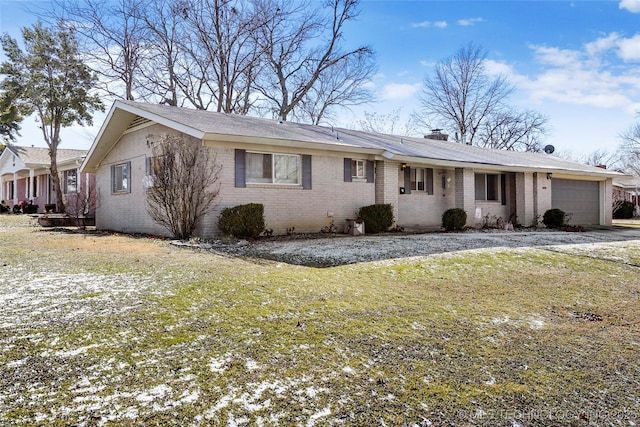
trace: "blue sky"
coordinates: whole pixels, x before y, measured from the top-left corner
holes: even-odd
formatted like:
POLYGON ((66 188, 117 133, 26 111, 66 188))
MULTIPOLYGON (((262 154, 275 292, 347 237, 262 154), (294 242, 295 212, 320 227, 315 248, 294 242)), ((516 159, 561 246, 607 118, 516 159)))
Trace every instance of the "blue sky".
MULTIPOLYGON (((362 0, 360 17, 345 30, 345 47, 368 44, 377 52, 378 72, 371 85, 379 102, 340 115, 336 120, 345 126, 361 118, 364 111, 383 114, 400 108, 404 118, 419 107, 418 97, 423 80, 432 70, 436 62, 451 55, 462 46, 472 41, 488 50, 488 68, 493 72, 507 75, 517 89, 510 101, 517 108, 534 109, 549 118, 550 131, 545 142, 554 145, 559 152, 581 155, 600 149, 615 150, 619 142, 618 135, 634 123, 640 110, 640 0, 577 1, 406 1, 362 0)), ((48 0, 20 1, 0 0, 0 32, 19 37, 20 28, 34 23, 33 16, 25 12, 25 8, 48 7, 48 0)), ((65 132, 62 148, 88 148, 102 121, 102 116, 97 116, 94 129, 75 129, 65 132)), ((25 123, 19 144, 43 145, 41 136, 25 123)))

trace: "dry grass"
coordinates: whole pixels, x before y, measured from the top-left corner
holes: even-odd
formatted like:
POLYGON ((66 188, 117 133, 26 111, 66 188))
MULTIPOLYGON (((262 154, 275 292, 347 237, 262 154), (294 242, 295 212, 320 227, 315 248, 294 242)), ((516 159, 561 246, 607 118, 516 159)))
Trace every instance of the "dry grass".
POLYGON ((42 230, 29 224, 26 217, 0 216, 0 245, 3 249, 0 276, 0 425, 404 425, 567 426, 631 425, 640 422, 640 291, 639 281, 640 243, 567 248, 565 252, 536 249, 498 249, 318 269, 171 247, 163 240, 114 235, 66 233, 42 230))

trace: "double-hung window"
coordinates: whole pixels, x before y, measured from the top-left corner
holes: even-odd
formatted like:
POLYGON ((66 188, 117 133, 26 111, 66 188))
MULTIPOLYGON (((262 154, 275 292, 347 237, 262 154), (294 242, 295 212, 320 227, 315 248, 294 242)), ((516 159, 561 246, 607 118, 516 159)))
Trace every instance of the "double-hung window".
POLYGON ((289 185, 297 185, 301 183, 301 156, 289 154, 264 153, 246 152, 246 183, 284 184, 289 185))
POLYGON ((113 165, 112 166, 112 193, 127 193, 131 191, 130 186, 131 181, 130 172, 131 167, 129 162, 113 165))
POLYGON ((475 175, 475 200, 494 201, 498 201, 500 193, 500 175, 496 174, 485 174, 479 173, 475 175))
POLYGON ((430 195, 434 195, 433 176, 433 168, 415 168, 411 167, 410 170, 410 189, 413 191, 425 192, 430 195))
POLYGON ((70 194, 78 192, 78 179, 77 181, 78 176, 77 169, 72 169, 64 171, 63 190, 65 194, 70 194))
POLYGON ((352 159, 351 164, 352 178, 360 178, 362 179, 366 177, 365 172, 365 162, 364 160, 360 160, 352 159))

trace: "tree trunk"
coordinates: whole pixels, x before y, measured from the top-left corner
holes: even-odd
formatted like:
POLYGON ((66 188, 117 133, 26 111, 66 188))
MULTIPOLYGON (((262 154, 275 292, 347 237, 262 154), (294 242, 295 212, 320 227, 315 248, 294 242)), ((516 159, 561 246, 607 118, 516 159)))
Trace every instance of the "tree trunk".
POLYGON ((65 213, 66 209, 64 202, 63 195, 61 187, 60 177, 57 168, 57 150, 50 150, 50 155, 51 161, 50 168, 51 172, 50 174, 56 196, 56 211, 60 213, 65 213))

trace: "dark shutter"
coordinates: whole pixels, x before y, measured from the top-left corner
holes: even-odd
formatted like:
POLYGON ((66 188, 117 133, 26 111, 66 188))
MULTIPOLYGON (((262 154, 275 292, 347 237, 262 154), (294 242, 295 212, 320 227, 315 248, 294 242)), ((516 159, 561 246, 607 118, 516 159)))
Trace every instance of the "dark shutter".
POLYGON ((367 183, 374 183, 374 162, 372 161, 366 161, 366 175, 367 183))
POLYGON ((312 189, 312 155, 302 155, 302 181, 303 189, 308 190, 312 189))
POLYGON ((116 192, 116 188, 115 183, 116 179, 115 178, 115 165, 111 165, 111 192, 114 193, 116 192))
POLYGON ((411 169, 408 165, 404 170, 404 180, 405 194, 410 194, 411 192, 411 169))
POLYGON ((351 168, 352 164, 352 159, 350 158, 344 158, 344 182, 352 182, 352 172, 351 168))
POLYGON ((242 188, 246 187, 245 162, 246 150, 236 149, 235 152, 235 187, 242 188))
POLYGON ((434 172, 432 168, 427 168, 426 170, 425 168, 426 178, 426 190, 427 194, 432 195, 434 194, 434 177, 433 172, 434 172))
POLYGON ((506 206, 507 202, 506 191, 506 174, 501 174, 500 178, 501 194, 501 204, 506 206))

